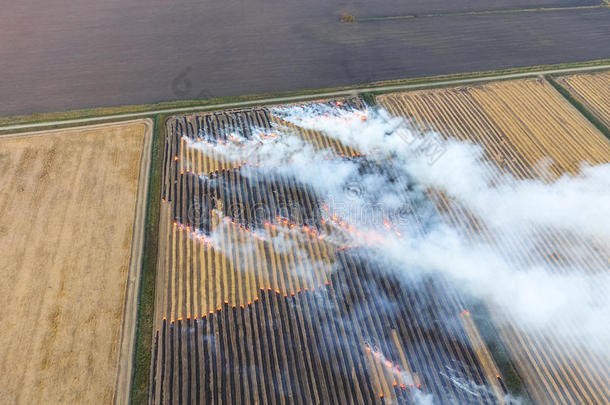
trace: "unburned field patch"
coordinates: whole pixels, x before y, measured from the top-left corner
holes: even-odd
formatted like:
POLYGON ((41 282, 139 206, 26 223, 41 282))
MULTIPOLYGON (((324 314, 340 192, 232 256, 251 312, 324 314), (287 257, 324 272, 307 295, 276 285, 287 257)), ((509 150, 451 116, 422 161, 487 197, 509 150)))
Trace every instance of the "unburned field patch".
POLYGON ((123 334, 123 320, 129 325, 133 322, 134 295, 140 259, 142 224, 142 195, 146 190, 151 133, 151 124, 148 119, 123 123, 0 136, 0 225, 1 273, 0 300, 3 309, 0 333, 0 403, 67 403, 76 404, 111 403, 116 395, 117 374, 120 368, 129 382, 130 356, 133 333, 123 334))

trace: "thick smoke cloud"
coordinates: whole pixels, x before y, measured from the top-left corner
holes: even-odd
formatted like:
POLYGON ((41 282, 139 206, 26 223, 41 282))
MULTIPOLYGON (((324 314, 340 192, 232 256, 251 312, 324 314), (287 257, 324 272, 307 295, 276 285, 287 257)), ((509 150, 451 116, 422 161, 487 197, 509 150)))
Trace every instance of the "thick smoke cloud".
MULTIPOLYGON (((577 176, 566 175, 553 181, 542 179, 521 180, 500 172, 486 161, 482 149, 475 145, 454 140, 444 140, 434 133, 420 133, 400 118, 391 118, 384 110, 346 111, 312 105, 278 109, 276 113, 294 124, 323 132, 366 154, 377 153, 377 159, 389 158, 389 164, 395 172, 409 180, 417 193, 432 189, 441 191, 467 209, 486 226, 495 238, 493 243, 484 238, 470 239, 427 205, 417 205, 415 213, 428 225, 424 233, 420 234, 399 224, 402 239, 391 232, 385 232, 383 242, 377 248, 390 255, 404 272, 441 273, 448 276, 474 296, 495 304, 523 325, 577 340, 607 358, 610 345, 610 299, 610 276, 603 266, 608 257, 601 257, 601 266, 594 275, 577 266, 552 266, 547 260, 521 262, 503 252, 515 252, 516 248, 510 244, 518 240, 521 253, 528 253, 535 250, 540 237, 557 231, 568 232, 580 241, 594 241, 607 252, 610 235, 610 164, 591 167, 585 165, 577 176)), ((379 196, 399 196, 403 191, 399 183, 388 181, 388 176, 358 175, 353 163, 335 163, 320 166, 314 175, 306 173, 302 175, 314 186, 334 197, 341 196, 344 184, 356 182, 361 185, 363 198, 340 201, 357 214, 368 212, 365 197, 376 196, 376 207, 386 212, 394 212, 394 204, 379 196)), ((581 251, 582 246, 561 247, 563 254, 581 257, 595 253, 581 251)), ((367 217, 350 217, 354 223, 368 225, 367 217)))

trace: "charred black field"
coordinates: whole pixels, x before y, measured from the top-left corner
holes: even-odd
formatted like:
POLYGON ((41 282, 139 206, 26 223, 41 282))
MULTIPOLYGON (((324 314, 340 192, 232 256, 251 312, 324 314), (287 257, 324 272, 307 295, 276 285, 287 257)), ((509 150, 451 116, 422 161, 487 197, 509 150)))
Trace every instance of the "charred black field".
POLYGON ((542 79, 528 79, 457 88, 382 95, 373 107, 356 98, 172 116, 165 121, 158 264, 149 391, 149 403, 409 403, 572 403, 575 398, 595 404, 608 393, 600 378, 609 372, 603 361, 605 332, 599 321, 607 309, 602 292, 608 288, 604 271, 606 231, 575 211, 571 213, 578 226, 560 218, 540 217, 538 200, 561 193, 577 207, 597 198, 610 147, 602 134, 542 79), (547 141, 548 127, 557 137, 580 138, 578 143, 547 141), (562 122, 570 116, 570 130, 562 122), (566 143, 575 149, 564 154, 566 143))
MULTIPOLYGON (((414 204, 429 204, 422 195, 407 192, 412 188, 407 178, 391 171, 378 157, 364 155, 325 134, 292 125, 265 107, 237 111, 173 117, 167 121, 163 178, 162 251, 159 271, 150 396, 151 403, 424 403, 430 396, 443 403, 497 403, 508 394, 508 388, 500 376, 462 298, 444 279, 436 277, 413 277, 409 280, 393 276, 392 263, 377 260, 367 243, 375 244, 376 235, 367 235, 362 245, 351 242, 351 235, 359 232, 308 185, 250 153, 241 154, 241 146, 273 140, 282 126, 313 147, 323 161, 349 161, 359 167, 358 172, 374 174, 401 184, 406 196, 398 210, 423 232, 425 225, 414 214, 414 204)), ((349 109, 364 106, 356 99, 344 101, 329 101, 326 105, 349 109)), ((384 220, 386 227, 400 234, 389 221, 384 220)), ((321 162, 311 161, 312 170, 321 162)))

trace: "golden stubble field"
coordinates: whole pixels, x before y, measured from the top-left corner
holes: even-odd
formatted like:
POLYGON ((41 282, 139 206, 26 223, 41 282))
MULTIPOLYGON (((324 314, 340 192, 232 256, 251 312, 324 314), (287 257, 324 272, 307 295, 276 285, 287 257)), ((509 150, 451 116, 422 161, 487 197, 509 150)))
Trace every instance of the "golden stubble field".
POLYGON ((565 87, 570 93, 574 97, 597 116, 607 127, 610 126, 610 71, 585 74, 578 74, 563 76, 556 79, 558 83, 565 87))
MULTIPOLYGON (((92 404, 111 403, 123 374, 130 374, 133 327, 123 330, 124 317, 126 326, 135 314, 135 281, 139 273, 145 194, 147 183, 152 126, 148 119, 122 123, 4 136, 0 137, 0 277, 0 305, 2 309, 0 336, 0 403, 92 404)), ((125 384, 119 384, 119 398, 126 392, 125 384)))

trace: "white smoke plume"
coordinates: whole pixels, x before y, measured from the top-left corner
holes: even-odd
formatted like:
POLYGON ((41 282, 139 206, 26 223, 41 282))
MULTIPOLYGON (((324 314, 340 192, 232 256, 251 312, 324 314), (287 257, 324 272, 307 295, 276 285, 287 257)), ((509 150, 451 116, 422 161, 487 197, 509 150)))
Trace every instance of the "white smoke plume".
MULTIPOLYGON (((423 235, 399 224, 401 239, 391 232, 385 232, 383 242, 377 247, 401 264, 401 271, 410 272, 441 273, 448 276, 474 296, 497 305, 525 326, 576 339, 607 358, 610 344, 610 301, 610 275, 607 271, 607 256, 600 259, 606 266, 592 273, 576 266, 556 267, 545 261, 515 264, 516 260, 501 252, 515 250, 501 241, 517 236, 523 253, 536 250, 539 232, 566 231, 576 235, 584 241, 596 241, 607 254, 610 238, 610 163, 593 167, 584 166, 578 176, 566 175, 552 182, 541 179, 520 180, 500 172, 485 161, 481 148, 469 143, 442 139, 434 133, 419 134, 398 118, 390 118, 384 110, 349 111, 332 109, 321 105, 308 105, 301 107, 288 107, 275 110, 283 119, 303 127, 321 131, 366 154, 377 153, 390 158, 394 170, 403 170, 419 190, 438 189, 465 207, 487 226, 492 234, 499 235, 500 246, 496 246, 481 238, 471 240, 430 210, 420 210, 415 214, 429 216, 423 219, 430 224, 423 235), (413 141, 423 137, 431 138, 441 156, 433 159, 413 141)), ((372 225, 368 217, 371 212, 364 199, 368 196, 385 196, 375 200, 375 208, 392 213, 395 197, 404 191, 398 184, 389 182, 382 175, 360 175, 352 162, 329 162, 317 166, 315 171, 293 165, 286 169, 343 206, 349 214, 349 220, 364 227, 372 225), (356 181, 362 188, 362 199, 344 196, 345 185, 356 181)), ((573 248, 562 247, 566 253, 582 256, 581 245, 573 248)))
MULTIPOLYGON (((390 168, 389 172, 363 171, 355 160, 327 159, 331 152, 317 150, 293 134, 294 129, 280 125, 256 142, 249 141, 240 146, 240 159, 260 162, 311 186, 338 218, 353 227, 353 244, 369 246, 392 263, 391 270, 407 278, 419 275, 442 275, 477 299, 482 300, 518 323, 519 327, 582 345, 603 359, 610 360, 610 274, 607 270, 610 245, 610 164, 583 167, 577 176, 566 175, 557 179, 541 178, 522 180, 501 172, 486 161, 482 149, 474 144, 444 139, 436 133, 422 133, 400 118, 392 117, 382 109, 353 110, 331 107, 327 103, 275 108, 271 113, 299 127, 323 132, 327 136, 338 140, 390 168), (471 238, 435 210, 432 204, 420 202, 429 189, 441 192, 473 214, 486 228, 493 241, 483 236, 471 238), (557 232, 568 234, 574 243, 561 245, 561 254, 578 259, 556 265, 544 259, 526 258, 529 253, 539 251, 539 243, 557 232), (417 202, 407 216, 403 212, 405 197, 417 202), (589 242, 594 243, 600 252, 595 252, 583 246, 589 242), (583 261, 596 263, 590 270, 581 265, 583 261)), ((226 151, 228 158, 236 151, 229 147, 226 151)), ((427 396, 419 399, 422 404, 432 400, 427 396)), ((203 150, 209 146, 193 144, 203 150)))

